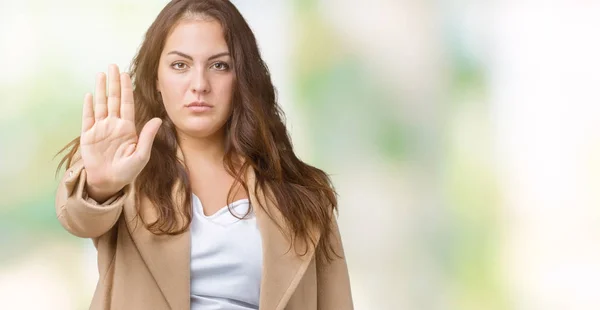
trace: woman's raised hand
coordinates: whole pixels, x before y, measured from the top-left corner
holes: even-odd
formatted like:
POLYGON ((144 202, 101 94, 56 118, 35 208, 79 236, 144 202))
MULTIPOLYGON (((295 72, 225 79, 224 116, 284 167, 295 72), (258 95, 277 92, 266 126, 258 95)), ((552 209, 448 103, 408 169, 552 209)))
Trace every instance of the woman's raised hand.
POLYGON ((110 65, 108 75, 108 97, 106 93, 106 77, 104 73, 98 73, 96 80, 96 88, 94 97, 89 93, 85 95, 83 110, 81 138, 81 155, 87 175, 86 184, 89 196, 98 201, 103 201, 115 194, 125 186, 133 181, 149 161, 153 142, 162 122, 160 118, 154 118, 147 122, 138 136, 136 132, 134 101, 132 83, 128 73, 119 73, 119 68, 115 65, 110 65))

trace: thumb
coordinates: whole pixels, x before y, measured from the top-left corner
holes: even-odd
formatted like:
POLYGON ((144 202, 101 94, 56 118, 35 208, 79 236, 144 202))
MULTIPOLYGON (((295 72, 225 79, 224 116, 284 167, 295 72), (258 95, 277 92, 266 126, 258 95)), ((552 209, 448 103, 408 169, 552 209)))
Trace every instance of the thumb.
POLYGON ((148 161, 150 157, 151 149, 156 135, 163 121, 159 118, 153 118, 145 124, 141 131, 140 135, 138 139, 137 147, 135 151, 137 157, 143 159, 144 161, 148 161))

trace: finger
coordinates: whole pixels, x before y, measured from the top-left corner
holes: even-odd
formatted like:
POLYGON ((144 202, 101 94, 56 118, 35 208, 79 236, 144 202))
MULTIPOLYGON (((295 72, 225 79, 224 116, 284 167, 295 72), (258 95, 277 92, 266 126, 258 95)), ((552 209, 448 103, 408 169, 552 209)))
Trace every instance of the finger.
POLYGON ((93 98, 92 94, 88 93, 85 95, 83 108, 82 123, 82 134, 92 128, 95 122, 94 115, 93 102, 93 98))
POLYGON ((130 77, 127 73, 121 73, 121 100, 120 115, 122 119, 131 121, 135 123, 135 117, 134 100, 132 84, 130 77))
POLYGON ((151 152, 152 145, 156 135, 163 121, 159 118, 154 118, 147 122, 142 129, 142 130, 138 139, 137 147, 135 153, 137 157, 146 162, 149 160, 151 152))
POLYGON ((127 156, 131 156, 134 153, 136 148, 136 144, 132 144, 127 147, 127 148, 124 152, 124 156, 129 157, 127 156))
POLYGON ((117 65, 113 64, 109 66, 108 85, 108 116, 119 117, 120 105, 120 98, 121 94, 119 73, 119 69, 117 65))
POLYGON ((106 75, 102 72, 97 74, 96 81, 95 99, 95 103, 94 110, 95 120, 100 120, 106 117, 107 113, 106 98, 106 75))

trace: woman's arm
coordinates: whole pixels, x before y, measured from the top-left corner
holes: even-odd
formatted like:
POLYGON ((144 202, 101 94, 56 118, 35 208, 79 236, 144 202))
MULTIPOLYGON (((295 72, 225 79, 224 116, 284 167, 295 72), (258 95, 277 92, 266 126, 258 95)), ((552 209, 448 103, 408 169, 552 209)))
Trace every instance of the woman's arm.
POLYGON ((133 181, 149 161, 153 142, 162 122, 161 118, 154 118, 145 124, 138 136, 135 123, 135 113, 132 82, 128 74, 119 72, 119 67, 110 64, 108 78, 108 94, 106 90, 106 77, 104 73, 97 74, 95 97, 86 93, 84 100, 80 141, 77 160, 73 160, 74 164, 68 168, 58 187, 55 204, 56 212, 60 222, 66 230, 79 237, 99 237, 111 229, 120 217, 124 202, 131 194, 133 181), (88 197, 88 188, 94 198, 100 199, 101 204, 88 197))
POLYGON ((341 258, 335 257, 334 260, 328 263, 317 263, 317 280, 318 302, 318 310, 350 310, 354 309, 352 300, 349 275, 341 238, 336 218, 332 214, 332 224, 331 237, 332 247, 335 253, 342 257, 341 258))
POLYGON ((56 195, 55 206, 58 219, 62 226, 73 235, 85 238, 93 238, 98 237, 109 231, 117 221, 121 214, 123 206, 125 200, 132 190, 130 185, 128 185, 116 194, 109 198, 104 203, 100 204, 87 196, 86 185, 86 172, 81 159, 78 159, 72 166, 68 168, 59 184, 56 195))

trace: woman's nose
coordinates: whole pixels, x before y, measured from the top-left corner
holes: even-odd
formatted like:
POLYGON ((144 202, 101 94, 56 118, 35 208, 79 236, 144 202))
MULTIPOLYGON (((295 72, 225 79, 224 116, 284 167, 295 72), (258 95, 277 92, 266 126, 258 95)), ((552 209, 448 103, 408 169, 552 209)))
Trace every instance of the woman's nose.
POLYGON ((192 86, 192 92, 197 93, 206 93, 210 92, 210 84, 207 76, 207 72, 204 70, 196 70, 196 71, 193 75, 191 86, 192 86))

